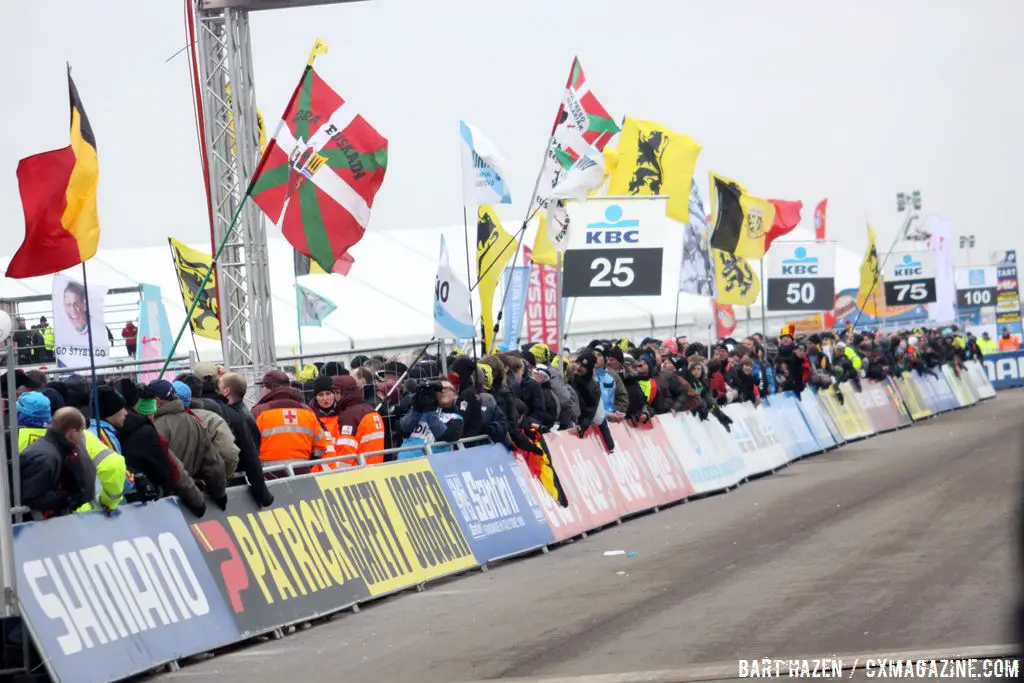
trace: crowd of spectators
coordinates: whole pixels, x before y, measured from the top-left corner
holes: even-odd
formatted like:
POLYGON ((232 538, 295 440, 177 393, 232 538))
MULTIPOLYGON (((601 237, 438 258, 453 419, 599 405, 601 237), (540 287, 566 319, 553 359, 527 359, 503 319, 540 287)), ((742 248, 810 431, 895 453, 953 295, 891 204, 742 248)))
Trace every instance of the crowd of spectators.
POLYGON ((208 502, 226 510, 230 484, 246 484, 258 505, 269 506, 274 500, 266 482, 279 464, 314 472, 443 452, 460 439, 480 438, 528 452, 543 453, 543 433, 568 430, 583 439, 593 426, 608 451, 615 449, 609 422, 647 423, 654 415, 685 412, 731 424, 721 407, 734 402, 760 403, 765 396, 780 392, 821 391, 848 380, 859 390, 860 381, 911 372, 935 374, 944 362, 959 370, 964 362, 997 349, 986 333, 979 339, 954 327, 883 333, 847 330, 796 336, 790 327, 771 340, 757 334, 739 340, 726 338, 710 346, 681 337, 662 340, 597 339, 571 353, 556 354, 541 342, 476 359, 458 352, 443 360, 425 354, 393 358, 357 356, 347 366, 339 361, 307 365, 294 376, 280 370, 268 372, 258 383, 260 397, 251 408, 246 405, 247 383, 243 376, 210 363, 198 363, 190 373, 141 385, 130 379, 103 379, 95 389, 79 374, 53 381, 40 371, 15 371, 21 498, 37 519, 95 508, 111 512, 123 503, 176 495, 197 517, 205 514, 208 502))

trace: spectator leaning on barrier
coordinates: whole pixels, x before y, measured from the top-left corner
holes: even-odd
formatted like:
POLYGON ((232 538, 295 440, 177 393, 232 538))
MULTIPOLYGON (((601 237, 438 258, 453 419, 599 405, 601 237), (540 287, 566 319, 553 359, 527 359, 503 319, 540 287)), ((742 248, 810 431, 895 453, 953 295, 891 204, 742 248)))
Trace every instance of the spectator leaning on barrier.
POLYGON ((554 391, 551 382, 552 370, 542 363, 535 366, 530 367, 530 378, 540 390, 544 408, 540 421, 541 432, 547 432, 558 427, 558 419, 562 409, 560 400, 554 391))
MULTIPOLYGON (((259 431, 255 421, 243 402, 247 387, 246 379, 238 373, 217 373, 203 378, 204 394, 204 405, 218 407, 231 431, 238 449, 238 467, 245 475, 252 496, 261 507, 269 507, 274 499, 267 486, 259 451, 259 431)), ((196 370, 203 364, 197 364, 196 370)))
MULTIPOLYGON (((83 434, 86 451, 95 465, 101 486, 98 492, 100 505, 105 511, 110 512, 122 502, 128 480, 124 458, 113 446, 106 443, 93 431, 87 430, 83 434)), ((91 412, 91 389, 89 383, 79 376, 71 376, 65 384, 68 405, 77 409, 87 420, 87 424, 93 424, 97 421, 89 419, 91 412)))
MULTIPOLYGON (((419 385, 413 394, 411 410, 400 419, 400 428, 405 437, 402 446, 431 446, 434 453, 450 450, 450 446, 433 446, 438 442, 454 442, 463 437, 463 418, 455 408, 456 389, 449 380, 425 382, 419 385)), ((425 455, 425 450, 417 449, 400 452, 399 459, 406 459, 425 455)))
POLYGON ((477 386, 480 403, 482 420, 482 434, 487 436, 494 443, 506 443, 508 436, 509 423, 506 415, 492 392, 494 385, 494 373, 490 365, 481 361, 477 366, 477 386))
POLYGON ((332 386, 337 397, 337 422, 339 433, 335 455, 364 455, 366 464, 378 464, 384 461, 384 455, 380 452, 385 450, 385 426, 382 416, 371 406, 365 402, 362 391, 354 377, 348 375, 334 377, 332 386))
MULTIPOLYGON (((340 434, 338 422, 338 404, 337 393, 333 387, 335 376, 319 375, 313 382, 312 392, 313 396, 306 403, 314 413, 327 438, 327 447, 324 458, 330 458, 340 454, 339 449, 340 434)), ((327 469, 335 469, 352 463, 333 462, 328 464, 314 466, 313 471, 318 472, 327 469)))
POLYGON ((321 459, 327 452, 328 438, 312 410, 302 401, 299 392, 291 387, 289 377, 282 371, 270 371, 261 379, 262 396, 251 411, 261 434, 260 457, 264 463, 279 461, 321 459))
POLYGON ((475 437, 483 433, 483 419, 480 402, 476 386, 477 370, 477 364, 473 359, 467 356, 459 356, 449 367, 448 378, 458 393, 455 405, 462 418, 463 426, 463 438, 475 437))
MULTIPOLYGON (((22 502, 33 511, 33 518, 42 519, 92 509, 92 502, 96 496, 96 468, 85 450, 83 436, 86 426, 85 417, 76 408, 64 407, 55 412, 43 435, 33 440, 19 455, 22 502)), ((32 398, 32 414, 38 418, 42 413, 42 403, 32 398)))
POLYGON ((171 384, 187 412, 200 420, 218 456, 224 464, 225 476, 228 481, 232 478, 237 468, 239 460, 239 448, 236 443, 232 432, 226 420, 217 412, 209 410, 193 405, 192 389, 183 382, 176 381, 171 384))
POLYGON ((191 476, 204 486, 206 492, 222 510, 227 507, 225 463, 216 451, 204 425, 198 418, 185 411, 184 404, 177 396, 171 383, 165 380, 154 380, 147 385, 148 392, 156 400, 156 410, 153 414, 153 421, 157 430, 166 440, 171 451, 177 456, 191 476))

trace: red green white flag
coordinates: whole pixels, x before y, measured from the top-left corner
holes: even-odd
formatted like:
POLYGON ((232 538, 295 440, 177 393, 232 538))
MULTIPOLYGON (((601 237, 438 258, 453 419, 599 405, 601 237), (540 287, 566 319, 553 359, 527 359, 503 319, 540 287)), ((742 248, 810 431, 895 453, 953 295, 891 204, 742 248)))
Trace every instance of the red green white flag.
POLYGON ((593 149, 603 151, 608 142, 621 130, 591 90, 585 76, 579 59, 575 58, 567 81, 563 99, 558 110, 536 193, 531 206, 531 212, 536 207, 546 208, 555 186, 559 184, 577 161, 593 149))
POLYGON ((388 142, 308 65, 257 168, 249 189, 254 201, 272 222, 279 226, 288 242, 299 252, 309 257, 327 272, 360 240, 368 224, 374 198, 384 179, 388 153, 388 142))

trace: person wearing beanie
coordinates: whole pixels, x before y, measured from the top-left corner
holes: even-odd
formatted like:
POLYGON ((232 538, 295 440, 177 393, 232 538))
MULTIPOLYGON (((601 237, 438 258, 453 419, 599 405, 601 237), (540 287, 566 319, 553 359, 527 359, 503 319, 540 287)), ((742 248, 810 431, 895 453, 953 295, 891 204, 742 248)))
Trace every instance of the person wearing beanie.
POLYGON ((239 462, 239 449, 229 425, 219 412, 207 410, 195 404, 191 387, 180 381, 174 381, 172 385, 176 394, 188 413, 198 418, 201 422, 217 454, 224 463, 225 476, 228 481, 233 477, 239 462))
POLYGON ((628 406, 628 396, 620 373, 612 369, 609 364, 609 356, 610 352, 604 346, 594 349, 595 357, 595 364, 594 375, 600 391, 602 406, 606 415, 610 421, 617 422, 624 418, 625 411, 628 406))
MULTIPOLYGON (((378 464, 384 461, 384 455, 380 452, 385 449, 385 425, 382 415, 365 401, 363 392, 355 377, 348 375, 334 377, 332 387, 337 397, 337 416, 336 421, 338 432, 336 455, 357 456, 362 454, 367 465, 378 464)), ((356 465, 358 460, 342 461, 345 465, 356 465)))
POLYGON ((125 401, 112 387, 102 385, 97 388, 98 408, 98 418, 91 419, 89 430, 93 433, 108 447, 119 453, 123 454, 122 447, 116 435, 116 430, 123 422, 127 412, 125 401))
POLYGON ((288 375, 282 371, 274 370, 266 373, 258 384, 262 386, 261 398, 252 409, 251 413, 260 431, 260 457, 263 463, 290 460, 316 460, 325 457, 329 445, 327 433, 322 429, 313 410, 301 400, 301 396, 291 385, 288 375))
POLYGON ((227 507, 225 463, 216 450, 201 419, 187 412, 183 403, 179 398, 172 383, 161 378, 148 383, 146 389, 156 400, 156 410, 152 417, 156 430, 166 441, 171 452, 178 457, 190 475, 204 484, 206 493, 211 496, 222 510, 227 507))
MULTIPOLYGON (((35 435, 36 439, 44 433, 51 420, 51 402, 45 395, 37 391, 22 393, 18 398, 16 404, 17 423, 19 428, 31 428, 41 430, 35 435)), ((22 440, 23 431, 19 431, 19 444, 22 440)), ((19 445, 19 450, 23 450, 24 446, 19 445)))
MULTIPOLYGON (((338 455, 337 446, 340 436, 338 420, 338 412, 337 395, 334 389, 335 375, 320 374, 312 383, 311 391, 312 396, 307 403, 310 408, 316 415, 318 421, 327 436, 327 447, 324 458, 331 458, 338 455)), ((352 463, 333 462, 322 465, 315 465, 311 471, 318 472, 338 469, 352 463)))
POLYGON ((483 417, 479 398, 476 387, 477 363, 470 356, 459 356, 449 368, 448 379, 455 387, 458 393, 454 406, 457 411, 461 416, 463 421, 462 438, 468 438, 483 434, 483 417))
POLYGON ((209 377, 205 379, 195 373, 182 373, 175 378, 172 386, 177 387, 179 383, 184 385, 191 394, 190 402, 185 402, 187 408, 208 410, 215 413, 222 418, 226 419, 224 408, 221 404, 209 397, 217 394, 217 384, 219 377, 209 377))
POLYGON ((47 386, 40 390, 40 393, 47 397, 50 403, 51 411, 55 411, 58 410, 66 405, 62 395, 50 386, 47 386))
POLYGON ((595 378, 598 362, 598 355, 592 350, 588 349, 578 354, 572 366, 572 376, 570 386, 577 396, 579 408, 579 416, 577 420, 577 432, 580 438, 585 438, 587 431, 591 425, 597 426, 607 451, 612 452, 615 446, 602 402, 601 389, 595 378))

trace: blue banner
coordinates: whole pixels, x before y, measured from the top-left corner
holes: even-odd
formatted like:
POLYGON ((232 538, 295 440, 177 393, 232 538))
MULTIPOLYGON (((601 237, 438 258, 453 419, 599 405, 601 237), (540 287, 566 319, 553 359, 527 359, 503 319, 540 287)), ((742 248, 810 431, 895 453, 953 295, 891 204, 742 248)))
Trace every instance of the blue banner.
POLYGON ((944 377, 940 374, 941 368, 935 368, 931 370, 939 375, 915 373, 914 378, 921 388, 929 408, 935 413, 946 412, 961 407, 944 377))
POLYGON ((1024 352, 1020 351, 1009 352, 984 355, 983 363, 987 377, 995 389, 999 390, 1024 386, 1024 352))
POLYGON ((838 433, 837 428, 829 426, 830 419, 820 403, 813 389, 805 389, 798 404, 799 408, 811 431, 819 450, 824 450, 835 447, 838 443, 834 431, 838 433))
POLYGON ((49 670, 58 681, 81 683, 101 682, 125 678, 173 660, 211 650, 242 638, 178 506, 177 499, 165 499, 144 505, 119 508, 111 519, 100 513, 88 513, 17 525, 13 530, 19 604, 49 670))
POLYGON ((507 292, 502 316, 504 324, 504 340, 500 347, 505 351, 517 349, 520 342, 520 333, 525 314, 530 273, 530 266, 510 266, 504 270, 504 286, 507 292))
POLYGON ((488 445, 431 455, 428 460, 438 479, 477 560, 481 563, 552 543, 554 537, 539 504, 532 494, 515 457, 502 445, 488 445))
MULTIPOLYGON (((171 355, 173 348, 173 339, 160 288, 155 285, 142 283, 140 287, 141 291, 136 357, 140 360, 165 358, 171 355)), ((145 366, 149 371, 142 374, 141 381, 147 382, 158 378, 159 363, 145 366)))
POLYGON ((766 397, 763 402, 772 422, 780 432, 791 460, 823 450, 819 445, 804 416, 799 407, 800 402, 792 391, 766 397))

